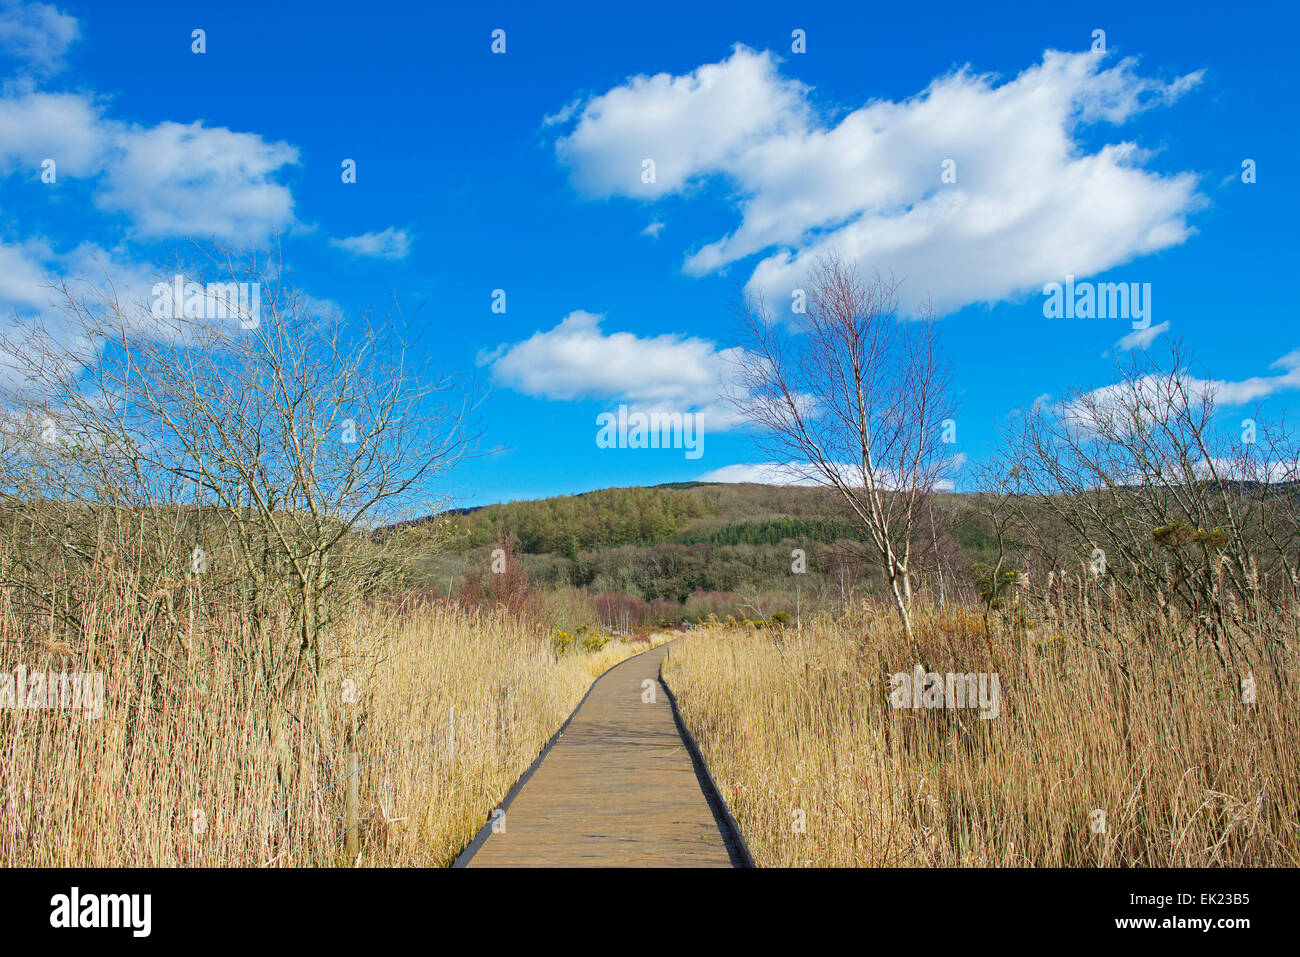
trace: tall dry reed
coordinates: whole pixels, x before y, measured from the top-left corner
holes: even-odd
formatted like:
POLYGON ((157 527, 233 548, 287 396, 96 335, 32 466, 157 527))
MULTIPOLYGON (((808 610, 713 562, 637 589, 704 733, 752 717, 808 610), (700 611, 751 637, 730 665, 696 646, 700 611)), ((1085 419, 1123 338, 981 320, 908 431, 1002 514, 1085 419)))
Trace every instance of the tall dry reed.
MULTIPOLYGON (((597 652, 572 651, 557 658, 545 637, 502 614, 469 613, 449 605, 427 604, 384 612, 355 606, 332 637, 316 688, 300 696, 287 724, 275 720, 275 695, 258 694, 256 669, 203 634, 167 643, 147 640, 130 608, 99 607, 89 636, 33 635, 32 621, 19 619, 0 597, 0 674, 28 671, 103 673, 106 696, 98 718, 72 709, 0 709, 0 866, 232 866, 446 865, 452 861, 601 671, 645 646, 613 641, 597 652), (348 751, 357 752, 361 855, 350 862, 343 852, 348 751)), ((221 630, 219 615, 203 619, 203 630, 221 630)))
MULTIPOLYGON (((1144 618, 1060 616, 1047 607, 1038 618, 988 627, 980 613, 965 608, 919 614, 916 632, 931 672, 997 673, 1001 697, 996 717, 981 718, 979 709, 900 709, 889 702, 891 675, 914 668, 891 616, 869 610, 845 619, 780 630, 706 629, 675 646, 665 673, 759 863, 768 866, 1295 866, 1300 860, 1300 716, 1293 651, 1264 651, 1262 633, 1241 637, 1237 673, 1223 669, 1207 644, 1151 633, 1144 618)), ((1270 623, 1270 635, 1294 628, 1282 621, 1270 623)))

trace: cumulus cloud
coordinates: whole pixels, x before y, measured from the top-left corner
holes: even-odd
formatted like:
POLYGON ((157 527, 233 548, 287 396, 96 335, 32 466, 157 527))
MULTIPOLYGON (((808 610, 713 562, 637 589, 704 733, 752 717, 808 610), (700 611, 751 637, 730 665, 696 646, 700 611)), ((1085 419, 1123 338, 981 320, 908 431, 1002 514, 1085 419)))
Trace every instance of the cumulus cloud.
POLYGON ((153 127, 124 129, 114 138, 114 148, 105 170, 104 187, 95 200, 102 210, 126 212, 141 237, 158 238, 186 235, 211 236, 234 242, 265 239, 270 232, 287 227, 293 220, 293 198, 288 188, 271 179, 282 167, 298 162, 298 150, 288 144, 267 142, 259 135, 203 126, 201 122, 186 124, 165 122, 153 127))
MULTIPOLYGON (((10 345, 20 347, 39 331, 54 345, 75 345, 79 332, 52 305, 48 282, 62 280, 75 287, 83 279, 101 285, 110 280, 131 321, 140 316, 139 332, 158 333, 148 311, 131 308, 148 301, 155 274, 125 242, 193 236, 251 245, 295 224, 293 197, 288 187, 276 181, 285 168, 298 162, 298 150, 287 143, 270 141, 257 134, 205 126, 202 122, 138 124, 111 116, 109 100, 79 86, 78 92, 47 92, 39 88, 81 32, 79 21, 46 4, 0 0, 0 68, 14 76, 0 85, 0 180, 39 182, 45 160, 53 160, 58 184, 85 180, 82 236, 100 226, 116 237, 107 248, 80 241, 80 235, 62 243, 44 235, 0 238, 0 333, 10 345)), ((0 381, 11 385, 16 366, 0 341, 0 381)))
POLYGON ((150 126, 118 121, 107 114, 105 101, 89 92, 45 92, 37 89, 38 80, 61 67, 63 56, 82 31, 78 20, 45 3, 0 0, 0 57, 18 61, 20 68, 0 92, 0 176, 38 177, 46 160, 54 161, 56 176, 94 180, 93 199, 100 211, 125 214, 132 236, 146 239, 211 236, 235 243, 257 243, 293 223, 293 197, 275 176, 298 160, 298 150, 286 143, 268 141, 256 134, 192 123, 163 122, 150 126))
POLYGON ((551 329, 536 332, 527 339, 480 354, 479 363, 490 366, 494 381, 527 395, 556 400, 609 399, 626 402, 640 410, 701 411, 711 431, 737 425, 737 413, 718 399, 725 391, 736 356, 735 349, 721 349, 709 340, 672 334, 644 337, 628 332, 605 332, 601 327, 604 316, 577 309, 551 329))
POLYGON ((693 251, 684 262, 687 273, 706 274, 764 252, 751 277, 749 289, 782 299, 803 282, 811 259, 833 246, 849 259, 906 278, 905 301, 931 296, 940 311, 1018 296, 1050 280, 1098 273, 1144 254, 1181 243, 1193 232, 1186 218, 1202 201, 1193 174, 1160 175, 1140 168, 1147 155, 1133 142, 1113 142, 1090 152, 1078 138, 1084 127, 1122 124, 1142 110, 1171 103, 1199 83, 1198 72, 1165 83, 1137 75, 1133 58, 1106 67, 1105 54, 1046 52, 1041 62, 1007 82, 964 68, 935 79, 925 90, 903 101, 873 100, 832 122, 812 108, 808 87, 781 75, 773 55, 738 46, 728 58, 681 76, 637 76, 571 110, 577 121, 555 144, 575 188, 591 197, 621 196, 650 201, 720 178, 738 205, 739 226, 693 251), (644 159, 655 160, 655 182, 641 182, 644 159))
POLYGON ((695 178, 733 170, 757 144, 806 123, 803 85, 779 77, 773 56, 739 47, 728 61, 702 66, 685 76, 640 75, 584 103, 580 111, 573 103, 550 119, 560 126, 577 114, 577 126, 555 144, 558 158, 571 169, 572 182, 581 192, 594 197, 621 195, 652 199, 683 189, 695 178), (643 164, 648 159, 655 163, 654 182, 644 183, 643 164))
POLYGON ((9 96, 0 96, 0 177, 24 171, 33 178, 40 177, 42 161, 54 158, 59 176, 88 177, 101 171, 114 132, 112 125, 105 122, 100 106, 91 97, 82 94, 28 92, 9 96))
POLYGON ((0 96, 0 175, 39 175, 42 161, 53 158, 59 176, 94 179, 94 204, 104 212, 125 214, 134 236, 151 239, 206 235, 233 242, 257 242, 294 223, 293 196, 275 177, 284 167, 297 163, 298 150, 286 143, 268 141, 258 135, 195 123, 164 122, 151 127, 122 123, 107 117, 98 102, 87 94, 54 94, 31 91, 0 96))
POLYGON ((80 23, 76 18, 63 13, 50 4, 20 0, 0 0, 0 55, 11 57, 22 62, 29 68, 45 73, 53 73, 61 70, 67 50, 81 35, 80 23))
POLYGON ((402 259, 409 255, 411 239, 407 231, 390 227, 378 232, 368 232, 357 236, 330 240, 331 245, 357 256, 395 260, 402 259))

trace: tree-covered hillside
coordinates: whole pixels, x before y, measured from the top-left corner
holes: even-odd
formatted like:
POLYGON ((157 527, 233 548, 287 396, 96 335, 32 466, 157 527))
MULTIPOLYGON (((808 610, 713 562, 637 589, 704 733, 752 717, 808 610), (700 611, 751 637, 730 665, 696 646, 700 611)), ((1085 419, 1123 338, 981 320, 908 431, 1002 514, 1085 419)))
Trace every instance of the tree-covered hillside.
MULTIPOLYGON (((723 612, 747 615, 842 603, 850 594, 876 591, 877 579, 865 557, 863 531, 834 492, 820 488, 711 483, 677 483, 652 487, 606 489, 582 494, 500 504, 469 510, 452 510, 433 517, 446 529, 447 549, 420 562, 416 577, 428 588, 444 595, 468 588, 487 593, 506 579, 490 573, 494 548, 515 556, 531 588, 554 592, 572 589, 623 607, 625 599, 654 606, 657 617, 694 617, 723 612)), ((941 495, 934 500, 934 531, 927 527, 916 543, 918 569, 965 570, 986 551, 991 542, 963 496, 941 495)))

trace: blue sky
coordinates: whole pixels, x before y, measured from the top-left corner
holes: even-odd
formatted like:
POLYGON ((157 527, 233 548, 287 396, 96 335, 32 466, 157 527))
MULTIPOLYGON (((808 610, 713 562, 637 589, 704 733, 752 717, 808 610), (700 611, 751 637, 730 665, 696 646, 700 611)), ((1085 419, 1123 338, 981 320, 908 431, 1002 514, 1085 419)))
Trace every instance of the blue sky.
POLYGON ((32 316, 46 304, 39 277, 88 272, 92 254, 132 280, 168 245, 189 234, 255 244, 279 233, 296 284, 349 315, 395 296, 418 315, 421 347, 434 367, 470 374, 492 391, 482 407, 486 446, 500 451, 467 460, 443 486, 463 505, 663 481, 769 475, 751 437, 715 404, 733 328, 728 303, 743 286, 786 304, 804 264, 826 244, 905 276, 904 299, 936 298, 959 392, 958 452, 974 461, 987 454, 1005 417, 1043 396, 1114 381, 1114 356, 1180 337, 1222 389, 1224 421, 1287 410, 1300 388, 1293 275, 1296 245, 1294 11, 1265 4, 1236 10, 1182 3, 1135 11, 1130 4, 1026 5, 682 4, 569 6, 566 10, 495 4, 456 10, 428 4, 0 3, 0 313, 32 316), (1150 283, 1152 331, 1136 336, 1128 319, 1046 319, 1041 287, 1070 273, 1082 280, 1150 283), (597 448, 595 416, 623 404, 704 414, 705 452, 597 448), (641 182, 642 158, 656 159, 656 182, 641 182), (341 182, 342 160, 356 160, 357 183, 341 182), (45 158, 57 160, 56 184, 41 180, 45 158), (192 30, 205 30, 206 53, 192 53, 192 30), (505 30, 505 54, 492 53, 492 30, 505 30), (1244 159, 1255 160, 1257 182, 1241 182, 1244 159), (494 289, 506 291, 506 313, 491 311, 494 289), (943 160, 954 159, 955 183, 940 180, 943 160), (792 51, 793 30, 805 31, 807 52, 792 51), (1105 52, 1093 51, 1095 29, 1105 30, 1105 52))

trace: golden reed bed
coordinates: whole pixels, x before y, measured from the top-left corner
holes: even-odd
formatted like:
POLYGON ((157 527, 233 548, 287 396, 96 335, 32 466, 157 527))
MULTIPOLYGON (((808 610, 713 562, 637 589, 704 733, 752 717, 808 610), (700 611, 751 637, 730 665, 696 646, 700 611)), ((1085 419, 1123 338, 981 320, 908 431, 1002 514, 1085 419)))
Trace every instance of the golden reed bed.
POLYGON ((444 605, 427 605, 387 615, 355 608, 332 644, 317 694, 298 695, 298 714, 282 715, 258 687, 257 671, 210 637, 162 652, 137 638, 127 617, 100 619, 92 642, 72 651, 63 641, 34 646, 30 636, 20 640, 16 619, 0 615, 0 636, 8 657, 36 668, 102 671, 106 690, 100 717, 69 709, 0 710, 0 866, 362 866, 447 865, 453 860, 603 670, 653 643, 612 641, 594 653, 576 649, 557 657, 548 639, 504 616, 466 613, 444 605), (360 856, 351 862, 343 852, 349 750, 357 752, 360 856))
POLYGON ((1300 860, 1300 720, 1292 657, 1275 669, 1259 654, 1241 665, 1249 681, 1223 671, 1208 650, 1137 639, 1126 623, 1109 639, 1095 622, 1030 621, 1024 629, 987 628, 978 612, 959 610, 925 612, 917 623, 918 640, 933 672, 997 673, 1000 698, 997 717, 981 718, 979 709, 896 708, 889 702, 890 676, 914 668, 892 616, 867 610, 844 620, 776 631, 712 626, 675 645, 665 673, 757 860, 764 866, 1295 866, 1300 860))

